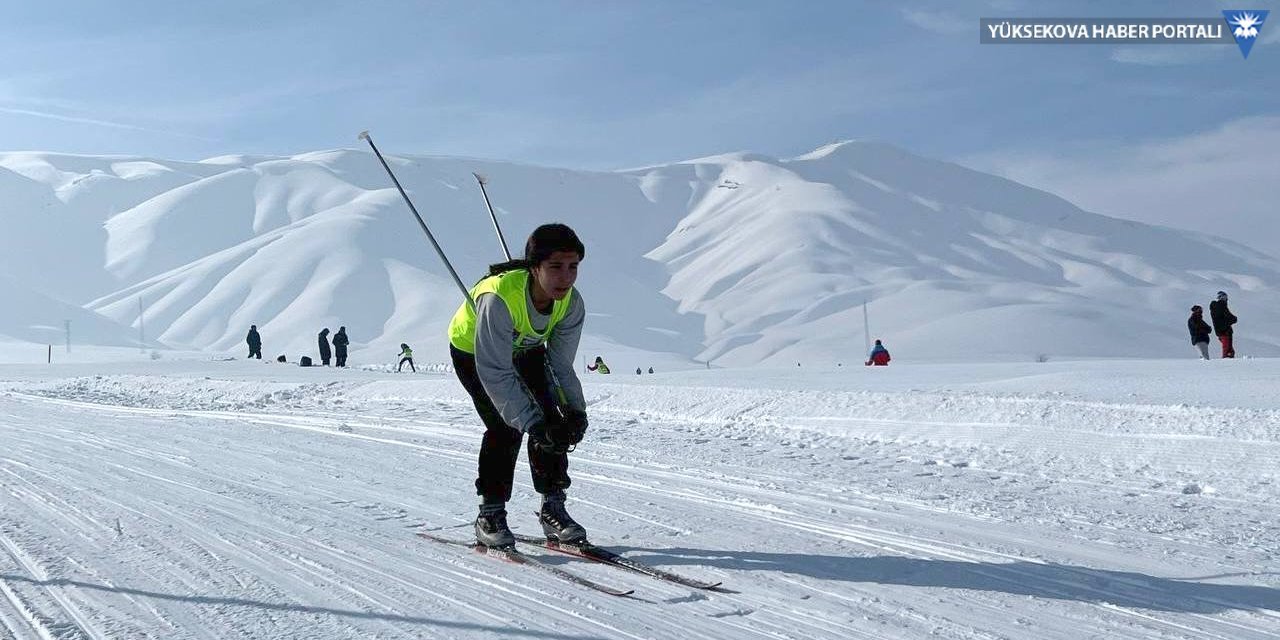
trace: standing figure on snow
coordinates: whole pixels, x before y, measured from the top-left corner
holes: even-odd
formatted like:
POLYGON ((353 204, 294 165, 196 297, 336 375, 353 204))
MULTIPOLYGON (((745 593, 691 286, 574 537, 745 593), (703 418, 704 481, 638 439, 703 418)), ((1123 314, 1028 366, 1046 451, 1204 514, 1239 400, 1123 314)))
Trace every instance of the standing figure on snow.
POLYGON ((881 340, 877 339, 873 347, 869 353, 868 359, 864 364, 868 366, 887 366, 891 359, 889 352, 882 344, 881 340))
POLYGON ((335 354, 337 367, 346 367, 347 355, 347 351, 349 340, 345 330, 345 326, 341 326, 338 331, 334 336, 332 340, 335 354))
POLYGON ((246 342, 249 348, 249 353, 248 358, 252 358, 261 359, 261 337, 257 330, 256 325, 251 325, 246 338, 246 342))
POLYGON ((320 355, 322 366, 329 366, 331 357, 331 351, 328 337, 330 330, 326 327, 319 333, 318 338, 319 355, 320 355))
POLYGON ((1210 313, 1214 331, 1222 344, 1222 358, 1234 358, 1235 354, 1233 344, 1233 326, 1237 321, 1236 316, 1232 314, 1228 307, 1228 295, 1223 291, 1219 291, 1215 301, 1210 303, 1210 313))
POLYGON ((507 522, 506 504, 511 497, 515 466, 525 432, 529 435, 527 450, 534 488, 543 498, 538 518, 546 537, 567 542, 586 540, 586 530, 569 516, 565 508, 566 490, 572 483, 568 474, 568 454, 583 439, 588 423, 581 384, 573 367, 586 313, 582 299, 573 285, 586 249, 571 228, 559 223, 539 226, 528 238, 523 258, 491 266, 489 276, 479 281, 470 291, 475 307, 464 301, 453 317, 449 329, 451 358, 458 378, 471 397, 486 430, 480 447, 476 490, 481 502, 474 528, 477 542, 488 547, 506 547, 516 542, 507 522))
POLYGON ((404 364, 407 363, 410 365, 412 371, 416 374, 416 368, 414 364, 412 356, 413 354, 411 348, 405 342, 400 345, 401 349, 401 353, 399 354, 400 360, 397 367, 397 372, 400 372, 404 364))
POLYGON ((1209 360, 1208 345, 1209 345, 1211 329, 1210 325, 1203 320, 1203 308, 1199 305, 1195 305, 1191 307, 1191 315, 1188 320, 1188 326, 1193 346, 1198 349, 1203 360, 1209 360))
POLYGON ((594 371, 603 374, 609 374, 610 370, 603 360, 601 356, 596 356, 594 363, 586 368, 590 371, 594 371))

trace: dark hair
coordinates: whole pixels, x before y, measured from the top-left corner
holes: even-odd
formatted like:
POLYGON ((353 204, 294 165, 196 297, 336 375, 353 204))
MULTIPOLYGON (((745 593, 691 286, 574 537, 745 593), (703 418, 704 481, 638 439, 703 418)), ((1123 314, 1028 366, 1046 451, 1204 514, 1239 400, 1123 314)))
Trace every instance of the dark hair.
POLYGON ((550 258, 556 251, 570 251, 578 254, 580 260, 585 258, 585 247, 574 231, 567 225, 560 223, 549 223, 537 227, 528 237, 523 258, 490 265, 488 274, 491 276, 519 269, 531 269, 550 258))

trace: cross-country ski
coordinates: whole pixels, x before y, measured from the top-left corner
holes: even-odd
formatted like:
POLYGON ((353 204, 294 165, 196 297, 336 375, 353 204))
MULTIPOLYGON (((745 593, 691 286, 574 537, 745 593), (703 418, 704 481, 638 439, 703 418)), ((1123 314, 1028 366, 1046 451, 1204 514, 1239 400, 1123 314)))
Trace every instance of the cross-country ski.
POLYGON ((632 589, 621 589, 601 584, 555 566, 549 565, 522 552, 513 545, 504 547, 486 547, 475 542, 461 541, 425 532, 419 532, 418 535, 434 542, 467 549, 479 554, 500 558, 514 564, 528 566, 540 571, 545 572, 577 585, 615 596, 624 596, 634 593, 632 589))

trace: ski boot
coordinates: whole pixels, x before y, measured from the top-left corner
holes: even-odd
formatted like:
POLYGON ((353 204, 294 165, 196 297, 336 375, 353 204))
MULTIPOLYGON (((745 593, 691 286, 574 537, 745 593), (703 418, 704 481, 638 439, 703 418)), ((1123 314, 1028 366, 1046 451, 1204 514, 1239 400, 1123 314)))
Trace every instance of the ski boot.
POLYGON ((486 504, 481 506, 479 514, 475 522, 475 532, 477 543, 487 548, 504 548, 514 546, 515 538, 508 526, 506 518, 505 504, 486 504))
POLYGON ((565 507, 565 495, 561 493, 544 495, 542 505, 538 515, 539 521, 548 540, 567 543, 581 543, 586 542, 587 534, 584 528, 571 518, 565 507))

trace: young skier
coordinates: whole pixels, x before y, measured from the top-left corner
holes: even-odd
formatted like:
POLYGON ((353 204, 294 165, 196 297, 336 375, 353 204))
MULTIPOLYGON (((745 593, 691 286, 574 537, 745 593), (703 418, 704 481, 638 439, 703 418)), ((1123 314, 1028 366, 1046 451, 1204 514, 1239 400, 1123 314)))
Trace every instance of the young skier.
POLYGON ((474 528, 477 542, 488 547, 506 547, 516 542, 506 520, 506 504, 511 496, 515 466, 524 434, 529 434, 527 450, 534 488, 543 498, 538 518, 546 537, 566 542, 585 541, 587 531, 570 517, 565 508, 565 491, 570 485, 567 454, 581 441, 588 425, 582 388, 573 367, 585 317, 585 306, 574 285, 585 248, 572 229, 562 224, 546 224, 535 229, 526 242, 524 258, 490 267, 490 274, 469 290, 475 307, 464 301, 455 314, 449 328, 451 358, 458 377, 486 427, 479 454, 476 490, 481 502, 474 528))
POLYGON ((602 374, 609 374, 610 370, 603 360, 601 356, 597 356, 595 359, 594 364, 586 366, 588 370, 602 374))
POLYGON ((399 354, 400 360, 397 367, 397 372, 401 371, 402 367, 405 363, 409 364, 413 372, 416 373, 416 369, 412 357, 413 353, 409 346, 405 343, 401 343, 401 353, 399 354))

